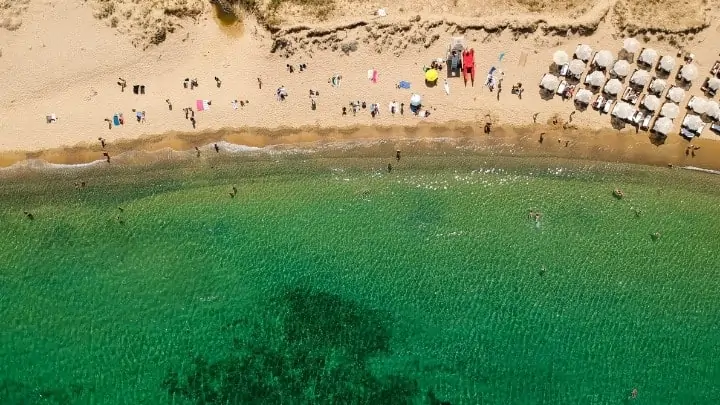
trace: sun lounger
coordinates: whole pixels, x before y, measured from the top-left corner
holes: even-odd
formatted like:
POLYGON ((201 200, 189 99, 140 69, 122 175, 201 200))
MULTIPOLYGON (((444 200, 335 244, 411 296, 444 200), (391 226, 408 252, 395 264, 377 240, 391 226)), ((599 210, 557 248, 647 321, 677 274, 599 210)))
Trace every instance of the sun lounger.
POLYGON ((653 115, 650 113, 644 117, 644 118, 641 124, 640 123, 640 128, 643 130, 648 130, 650 123, 651 120, 653 115))
POLYGON ((602 95, 598 95, 597 99, 593 102, 592 107, 597 110, 599 110, 604 107, 606 100, 602 95))
POLYGON ((567 76, 567 75, 569 71, 569 64, 566 63, 561 66, 559 73, 559 75, 564 77, 567 76))
POLYGON ((562 81, 561 81, 556 91, 558 95, 563 95, 565 91, 567 86, 567 82, 564 80, 562 81))
POLYGON ((569 85, 565 90, 563 97, 568 98, 572 98, 574 94, 576 87, 576 85, 569 85))
POLYGON ((636 104, 639 96, 637 92, 630 87, 627 87, 623 93, 621 100, 625 101, 631 104, 636 104))
POLYGON ((720 134, 720 122, 713 122, 711 125, 710 129, 718 134, 720 134))
POLYGON ((641 111, 637 111, 633 116, 631 119, 632 123, 639 126, 641 121, 644 119, 644 115, 641 111))
POLYGON ((606 114, 610 113, 611 110, 613 105, 615 102, 615 100, 608 99, 605 103, 602 112, 606 114))
POLYGON ((696 135, 696 134, 683 127, 683 128, 680 129, 680 135, 684 138, 688 140, 692 140, 696 135))
POLYGON ((55 113, 51 113, 53 114, 46 115, 46 121, 48 124, 53 123, 57 121, 57 117, 55 113))
POLYGON ((710 70, 711 75, 713 75, 719 78, 720 78, 720 61, 716 61, 713 66, 710 70))

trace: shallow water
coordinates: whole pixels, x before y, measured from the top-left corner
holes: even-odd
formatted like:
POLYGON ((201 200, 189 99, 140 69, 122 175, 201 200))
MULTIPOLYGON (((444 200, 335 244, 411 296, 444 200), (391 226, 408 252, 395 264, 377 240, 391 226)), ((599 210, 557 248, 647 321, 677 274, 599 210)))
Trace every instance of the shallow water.
POLYGON ((387 174, 385 159, 275 156, 131 167, 52 171, 6 179, 0 187, 2 233, 0 285, 0 377, 0 403, 140 404, 177 403, 405 403, 499 404, 718 403, 720 399, 720 291, 716 266, 720 261, 718 176, 675 170, 562 161, 430 155, 404 158, 387 174), (611 195, 616 186, 626 191, 621 201, 611 195), (528 210, 543 212, 539 221, 528 218, 528 210), (637 400, 627 400, 633 387, 640 391, 637 400), (71 186, 80 178, 88 183, 84 189, 71 186))

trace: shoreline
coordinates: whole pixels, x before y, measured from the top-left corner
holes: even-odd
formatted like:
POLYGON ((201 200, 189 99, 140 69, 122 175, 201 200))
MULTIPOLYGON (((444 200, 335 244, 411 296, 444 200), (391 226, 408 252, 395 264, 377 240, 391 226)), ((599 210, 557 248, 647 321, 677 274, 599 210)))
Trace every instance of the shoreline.
POLYGON ((542 158, 557 158, 655 166, 693 167, 701 171, 720 170, 720 162, 714 156, 720 155, 720 142, 703 138, 692 142, 699 148, 693 157, 688 150, 689 143, 678 137, 672 137, 662 146, 652 146, 646 135, 606 130, 592 130, 580 128, 565 128, 561 125, 540 124, 520 127, 506 126, 494 127, 490 134, 483 134, 483 123, 449 122, 443 124, 425 123, 415 126, 392 126, 310 127, 273 129, 253 128, 210 130, 195 132, 174 132, 132 139, 122 139, 109 143, 105 149, 98 145, 81 145, 30 152, 26 151, 0 152, 0 168, 8 173, 17 170, 63 167, 69 168, 92 165, 107 165, 102 152, 107 152, 111 158, 110 165, 144 165, 158 161, 205 159, 216 155, 213 144, 218 144, 221 155, 296 153, 316 153, 326 151, 334 155, 361 146, 384 146, 367 157, 391 159, 396 148, 410 155, 417 152, 446 150, 467 151, 482 155, 542 158), (541 133, 545 141, 539 142, 541 133))

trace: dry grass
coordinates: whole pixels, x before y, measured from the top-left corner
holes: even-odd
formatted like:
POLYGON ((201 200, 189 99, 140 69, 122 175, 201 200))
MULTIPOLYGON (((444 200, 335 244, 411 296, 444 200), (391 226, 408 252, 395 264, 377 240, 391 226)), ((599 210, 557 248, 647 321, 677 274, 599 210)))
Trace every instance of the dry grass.
POLYGON ((619 0, 615 10, 619 17, 618 21, 621 28, 633 30, 656 30, 673 32, 691 30, 704 26, 709 20, 710 13, 713 9, 714 0, 619 0))
POLYGON ((22 17, 28 6, 29 0, 0 0, 0 29, 5 29, 11 31, 17 30, 22 24, 22 17))

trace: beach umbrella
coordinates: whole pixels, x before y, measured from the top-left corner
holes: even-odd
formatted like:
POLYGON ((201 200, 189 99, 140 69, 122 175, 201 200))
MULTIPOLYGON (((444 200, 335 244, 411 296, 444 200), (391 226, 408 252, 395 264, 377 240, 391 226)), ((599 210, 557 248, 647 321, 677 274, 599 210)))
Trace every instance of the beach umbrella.
POLYGON ((662 79, 656 79, 651 83, 650 87, 650 91, 655 93, 660 94, 664 91, 667 85, 666 81, 662 79))
POLYGON ((663 135, 668 135, 671 130, 673 126, 673 122, 670 118, 666 117, 659 117, 655 122, 653 128, 654 131, 663 135))
POLYGON ((557 50, 553 55, 553 60, 555 64, 559 65, 563 65, 567 63, 569 59, 568 55, 565 51, 561 50, 557 50))
POLYGON ((648 95, 644 98, 643 102, 643 106, 647 109, 652 112, 656 111, 660 105, 660 99, 657 97, 653 95, 648 95))
POLYGON ((708 100, 702 97, 693 97, 689 103, 688 102, 688 107, 689 107, 695 112, 698 114, 703 114, 707 111, 708 105, 708 100))
POLYGON ((700 117, 696 115, 688 115, 683 121, 683 126, 684 126, 691 131, 696 132, 700 129, 701 129, 704 124, 700 117))
POLYGON ((438 80, 439 74, 437 70, 435 69, 428 69, 425 73, 425 80, 429 82, 434 82, 438 80))
POLYGON ((618 118, 625 120, 629 119, 635 112, 635 109, 629 104, 623 101, 617 103, 612 112, 612 115, 618 118))
POLYGON ((634 53, 638 51, 640 46, 640 45, 639 41, 634 38, 625 38, 623 42, 623 49, 628 52, 630 53, 634 53))
POLYGON ((605 92, 611 95, 617 95, 620 91, 622 88, 622 83, 617 79, 612 79, 608 81, 609 82, 605 85, 604 90, 605 92))
POLYGON ((558 88, 559 84, 559 79, 555 76, 551 74, 547 74, 542 78, 541 83, 541 87, 549 91, 554 91, 558 88))
POLYGON ((575 97, 575 101, 576 101, 583 104, 589 104, 593 94, 592 92, 586 89, 581 89, 576 93, 575 97))
POLYGON ((667 97, 672 101, 676 103, 680 103, 684 98, 685 96, 685 92, 682 88, 678 87, 672 87, 668 92, 667 97))
POLYGON ((685 80, 689 82, 695 80, 698 74, 698 69, 696 65, 692 64, 687 64, 681 68, 680 73, 681 77, 685 80))
POLYGON ((630 68, 630 64, 627 61, 623 60, 618 60, 614 65, 612 70, 614 74, 620 77, 626 77, 629 73, 630 68))
POLYGON ((414 106, 418 106, 421 105, 422 99, 420 95, 418 94, 413 94, 410 99, 410 105, 414 106))
POLYGON ((644 86, 648 83, 650 79, 650 73, 644 70, 636 70, 631 77, 630 81, 634 84, 640 86, 644 86))
POLYGON ((720 120, 720 105, 717 101, 711 100, 707 103, 707 109, 705 114, 709 117, 716 120, 720 120))
POLYGON ((592 54, 592 49, 589 45, 583 44, 579 44, 581 45, 578 45, 575 51, 575 57, 586 62, 589 60, 592 54))
POLYGON ((577 76, 581 75, 584 72, 586 65, 582 60, 578 59, 573 59, 569 64, 569 71, 573 74, 577 76))
POLYGON ((709 79, 708 83, 708 87, 713 90, 718 91, 716 90, 720 89, 720 79, 716 78, 717 77, 713 77, 709 79))
POLYGON ((608 50, 601 50, 596 54, 595 58, 595 62, 599 67, 607 68, 613 64, 615 59, 612 52, 608 50))
POLYGON ((678 116, 679 112, 679 107, 677 104, 671 103, 665 103, 662 107, 660 113, 661 116, 666 117, 670 119, 674 119, 678 116))
POLYGON ((658 54, 656 50, 649 48, 645 48, 641 53, 639 58, 638 59, 639 62, 644 63, 651 66, 654 65, 657 60, 658 56, 658 54))
POLYGON ((603 85, 605 81, 605 76, 603 72, 599 71, 594 71, 586 76, 585 83, 595 87, 599 87, 603 85))
POLYGON ((659 66, 660 70, 661 70, 668 73, 672 71, 674 69, 675 65, 676 62, 674 57, 668 55, 664 55, 660 60, 659 66))

